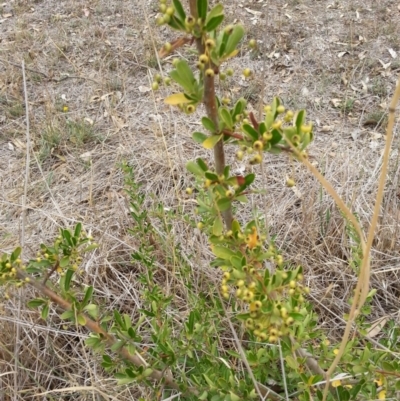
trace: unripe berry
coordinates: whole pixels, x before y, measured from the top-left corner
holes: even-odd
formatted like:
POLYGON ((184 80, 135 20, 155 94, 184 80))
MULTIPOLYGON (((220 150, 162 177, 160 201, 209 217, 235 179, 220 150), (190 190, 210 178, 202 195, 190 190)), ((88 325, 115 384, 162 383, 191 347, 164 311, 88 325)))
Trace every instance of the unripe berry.
POLYGON ((244 154, 244 152, 240 150, 236 152, 236 157, 239 161, 243 160, 244 154))
POLYGON ((280 114, 284 112, 285 111, 285 107, 283 105, 279 105, 277 108, 277 112, 280 114))
POLYGON ((152 90, 153 90, 155 91, 159 89, 159 85, 158 82, 154 81, 152 84, 152 90))
POLYGON ((294 180, 290 178, 286 180, 286 186, 290 187, 294 187, 296 185, 294 180))
POLYGON ((282 125, 282 121, 279 120, 277 121, 272 124, 272 128, 275 129, 280 129, 282 125))
POLYGON ((236 284, 238 287, 243 287, 245 283, 244 280, 238 280, 236 284))
POLYGON ((171 18, 171 16, 167 14, 165 14, 164 13, 163 18, 164 23, 168 24, 170 22, 171 18))
POLYGON ((179 63, 180 59, 178 58, 174 58, 172 61, 172 65, 176 68, 178 63, 179 63))
POLYGON ((193 193, 193 189, 189 187, 185 189, 186 193, 186 194, 191 195, 193 193))
POLYGON ((198 222, 197 225, 197 227, 200 231, 204 226, 202 222, 198 222))
POLYGON ((211 49, 215 47, 215 41, 212 39, 210 38, 206 40, 205 44, 208 49, 211 49))
POLYGON ((228 198, 233 198, 234 194, 235 194, 233 190, 228 190, 225 192, 225 196, 228 198))
POLYGON ((172 15, 176 12, 175 11, 174 7, 168 7, 166 10, 166 14, 170 16, 174 16, 172 15))
POLYGON ((167 42, 164 44, 164 50, 168 53, 171 51, 172 47, 171 43, 167 42))
POLYGON ((223 277, 225 278, 223 279, 229 280, 231 276, 230 273, 231 272, 224 272, 223 277))
POLYGON ((292 280, 291 280, 289 284, 290 288, 294 289, 295 287, 296 289, 296 281, 292 280))
POLYGON ((262 137, 263 137, 263 140, 267 142, 271 140, 273 136, 271 132, 265 132, 262 137))
POLYGON ((171 79, 168 77, 166 77, 165 79, 164 77, 164 81, 165 85, 169 86, 171 83, 171 79))
POLYGON ((164 14, 166 12, 167 8, 166 4, 162 3, 161 3, 159 7, 160 12, 164 14))
POLYGON ((257 47, 257 43, 255 39, 251 39, 249 42, 249 46, 251 49, 255 49, 257 47))
POLYGON ((193 113, 195 110, 196 109, 194 105, 187 105, 186 109, 186 113, 189 114, 193 113))
POLYGON ((250 69, 249 68, 245 68, 243 71, 244 78, 245 77, 247 78, 250 77, 252 73, 250 69))
POLYGON ((210 68, 205 71, 205 75, 210 78, 213 77, 214 77, 215 74, 213 69, 210 68))
POLYGON ((202 54, 201 56, 200 54, 199 61, 200 63, 205 64, 209 62, 209 59, 207 55, 206 54, 202 54))
POLYGON ((233 76, 234 72, 232 68, 228 68, 226 71, 226 75, 229 76, 233 76))
POLYGON ((257 155, 254 155, 250 161, 250 164, 254 165, 256 164, 260 164, 262 160, 262 156, 259 154, 255 154, 257 155))
POLYGON ((226 78, 227 77, 225 73, 220 73, 219 76, 220 80, 224 81, 226 78))
POLYGON ((225 97, 223 98, 222 99, 222 104, 226 105, 230 104, 231 100, 230 98, 225 97))
POLYGON ((288 110, 284 118, 284 119, 286 122, 290 122, 293 118, 294 114, 293 111, 289 110, 288 110))
POLYGON ((264 145, 263 144, 262 142, 258 140, 257 142, 256 140, 253 144, 253 148, 258 151, 262 150, 264 145))

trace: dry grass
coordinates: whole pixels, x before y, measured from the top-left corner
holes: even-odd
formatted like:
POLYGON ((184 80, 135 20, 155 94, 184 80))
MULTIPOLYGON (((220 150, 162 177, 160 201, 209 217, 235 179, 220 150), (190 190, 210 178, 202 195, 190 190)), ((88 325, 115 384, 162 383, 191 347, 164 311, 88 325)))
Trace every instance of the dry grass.
MULTIPOLYGON (((60 226, 82 221, 102 246, 85 263, 84 283, 94 283, 97 298, 112 308, 123 308, 134 314, 140 304, 135 272, 130 269, 130 254, 138 243, 126 233, 130 225, 126 196, 122 190, 123 178, 117 164, 125 159, 135 167, 136 177, 146 194, 163 200, 168 207, 191 213, 192 204, 184 199, 182 190, 191 181, 184 167, 187 160, 208 154, 191 141, 190 132, 197 128, 197 115, 189 119, 163 105, 164 88, 159 92, 143 91, 158 69, 154 48, 175 37, 170 31, 147 25, 145 17, 154 22, 158 2, 114 1, 63 2, 15 0, 4 4, 0 27, 0 182, 1 186, 0 251, 9 251, 21 242, 22 200, 25 176, 26 139, 21 60, 26 63, 32 141, 33 145, 26 202, 28 207, 25 235, 25 257, 31 256, 39 242, 51 241, 60 226)), ((260 95, 267 101, 278 94, 289 108, 306 108, 310 119, 315 122, 316 140, 311 149, 311 158, 367 228, 370 221, 384 142, 380 121, 385 115, 400 67, 400 13, 392 1, 363 1, 325 2, 291 0, 282 8, 281 2, 249 2, 245 7, 263 13, 256 17, 234 2, 227 1, 227 20, 241 20, 247 28, 249 37, 255 37, 260 43, 259 53, 253 56, 244 49, 231 65, 237 71, 248 65, 255 71, 254 81, 249 83, 238 79, 222 89, 232 96, 245 95, 257 111, 260 95), (398 53, 394 59, 388 48, 398 53), (376 125, 364 123, 370 120, 376 121, 376 125)), ((349 266, 351 248, 343 219, 332 201, 301 166, 291 163, 284 157, 266 156, 264 179, 258 182, 268 190, 265 196, 254 197, 253 204, 266 206, 268 223, 287 259, 303 265, 321 325, 333 336, 339 336, 344 326, 341 316, 349 310, 347 301, 356 282, 354 271, 349 266), (294 173, 298 193, 284 186, 285 177, 294 173)), ((118 389, 106 377, 98 362, 85 352, 82 342, 86 335, 85 331, 65 330, 55 312, 46 324, 33 312, 24 307, 18 316, 18 298, 3 304, 1 310, 0 375, 0 401, 9 400, 12 392, 16 325, 20 326, 18 383, 22 399, 52 390, 78 386, 91 386, 120 400, 135 399, 140 394, 146 398, 146 391, 140 388, 118 389)), ((371 321, 389 315, 399 322, 400 296, 399 261, 399 178, 398 140, 396 135, 392 152, 390 173, 372 256, 372 287, 379 289, 373 303, 371 321)), ((174 235, 185 253, 190 253, 198 241, 184 224, 177 224, 174 235)), ((95 390, 47 394, 48 399, 94 400, 95 390)), ((245 166, 232 160, 234 149, 228 149, 229 159, 237 170, 245 166)), ((162 64, 164 74, 171 69, 170 59, 162 64)), ((193 56, 185 47, 180 53, 192 60, 193 56)), ((28 289, 23 295, 24 300, 31 295, 28 289)))

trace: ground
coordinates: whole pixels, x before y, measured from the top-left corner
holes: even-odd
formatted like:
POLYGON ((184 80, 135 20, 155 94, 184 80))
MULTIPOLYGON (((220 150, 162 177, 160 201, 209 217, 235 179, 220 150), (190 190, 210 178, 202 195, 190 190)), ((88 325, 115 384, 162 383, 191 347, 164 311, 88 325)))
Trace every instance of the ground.
MULTIPOLYGON (((134 167, 135 175, 148 199, 161 199, 168 208, 182 207, 185 213, 192 213, 193 204, 183 192, 192 179, 185 169, 186 162, 200 156, 207 158, 208 152, 192 141, 191 132, 198 129, 202 108, 189 117, 164 104, 163 98, 174 91, 173 87, 162 87, 157 93, 149 90, 155 74, 168 75, 173 57, 157 58, 157 52, 166 41, 173 41, 178 36, 166 28, 154 26, 159 3, 154 0, 40 1, 7 0, 0 7, 0 251, 6 252, 23 243, 25 257, 33 256, 37 243, 52 240, 60 226, 70 226, 80 220, 101 246, 84 264, 84 281, 98 287, 98 296, 113 299, 113 306, 123 305, 130 298, 138 299, 136 283, 129 269, 130 255, 138 242, 127 233, 131 224, 120 164, 124 160, 134 167), (29 128, 25 116, 24 83, 29 107, 29 128)), ((367 229, 372 213, 384 146, 388 107, 400 69, 400 5, 390 0, 338 1, 294 0, 284 1, 227 1, 227 22, 242 22, 246 28, 246 41, 255 37, 259 49, 251 52, 245 45, 229 66, 235 70, 235 77, 219 87, 222 93, 233 98, 246 97, 255 111, 278 95, 289 109, 305 108, 315 128, 315 141, 310 150, 310 160, 319 168, 367 229), (252 79, 244 80, 240 74, 245 65, 253 71, 252 79)), ((286 258, 303 265, 312 300, 321 316, 321 324, 336 336, 344 325, 340 316, 348 309, 347 300, 356 281, 355 273, 349 266, 351 244, 346 233, 346 224, 331 199, 304 167, 284 157, 267 156, 260 184, 267 194, 253 198, 253 204, 265 206, 268 224, 286 258), (285 187, 287 176, 296 180, 295 189, 285 187)), ((16 299, 3 303, 0 318, 2 328, 0 373, 12 371, 17 325, 21 358, 21 386, 41 393, 49 389, 92 384, 123 399, 129 399, 128 392, 117 393, 112 384, 97 376, 98 367, 88 362, 79 345, 85 335, 46 324, 16 299)), ((383 206, 373 248, 371 286, 377 289, 371 320, 396 317, 400 306, 399 261, 398 116, 383 206)), ((183 250, 188 252, 198 241, 199 233, 189 233, 187 228, 177 227, 176 232, 183 250)), ((6 400, 13 383, 12 374, 0 378, 0 400, 6 400)), ((239 172, 250 167, 233 160, 234 150, 227 148, 228 159, 239 172)), ((193 62, 194 54, 188 45, 179 49, 179 54, 193 62)), ((73 399, 90 399, 83 393, 73 399)))

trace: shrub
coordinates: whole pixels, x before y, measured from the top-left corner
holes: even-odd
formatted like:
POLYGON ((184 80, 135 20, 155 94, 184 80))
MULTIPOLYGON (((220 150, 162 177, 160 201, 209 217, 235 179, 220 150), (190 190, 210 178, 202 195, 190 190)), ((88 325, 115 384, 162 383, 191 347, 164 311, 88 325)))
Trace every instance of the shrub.
MULTIPOLYGON (((320 173, 308 162, 307 149, 313 138, 313 124, 307 120, 305 110, 287 110, 278 98, 274 98, 258 118, 247 110, 246 100, 218 97, 215 80, 235 80, 235 72, 223 66, 235 55, 246 30, 240 25, 222 26, 225 11, 220 3, 210 8, 207 0, 189 1, 189 11, 177 0, 161 0, 158 25, 165 24, 185 35, 174 42, 164 44, 159 56, 164 57, 190 41, 195 43, 198 53, 196 67, 184 59, 175 59, 168 79, 157 76, 152 86, 155 91, 164 82, 181 91, 165 98, 166 104, 175 106, 185 113, 192 113, 203 103, 207 114, 201 119, 203 130, 193 133, 193 140, 214 153, 214 167, 201 158, 187 163, 187 169, 193 176, 193 186, 186 188, 186 195, 194 197, 197 205, 196 216, 182 215, 184 223, 207 237, 213 256, 210 265, 218 271, 219 283, 208 277, 200 277, 206 284, 195 284, 185 256, 175 242, 171 227, 178 218, 159 204, 148 210, 131 166, 123 164, 133 226, 131 233, 139 244, 131 259, 140 269, 139 281, 143 284, 141 310, 134 322, 130 315, 116 310, 108 314, 96 302, 92 285, 83 289, 72 282, 85 254, 97 246, 79 223, 72 229, 62 229, 52 245, 40 245, 37 257, 25 264, 20 258, 21 249, 17 247, 11 255, 3 254, 0 264, 0 280, 6 289, 5 298, 11 296, 13 287, 32 285, 42 296, 28 302, 29 307, 39 308, 43 319, 47 319, 52 302, 65 310, 59 317, 75 325, 85 326, 90 332, 85 345, 102 354, 102 367, 115 376, 120 386, 140 382, 152 388, 155 396, 177 396, 189 400, 235 401, 251 399, 346 400, 381 399, 398 396, 400 389, 398 353, 398 326, 391 324, 390 340, 374 341, 368 336, 367 314, 374 291, 369 289, 369 254, 383 190, 395 106, 399 93, 398 87, 391 106, 386 151, 373 219, 366 239, 356 218, 320 173), (229 145, 236 148, 236 157, 253 165, 255 172, 267 153, 283 154, 306 165, 333 197, 343 214, 354 245, 352 266, 358 278, 341 343, 335 345, 317 325, 317 317, 307 297, 311 290, 305 285, 302 267, 285 260, 276 247, 262 219, 244 221, 242 211, 248 208, 248 196, 256 192, 256 174, 236 175, 225 162, 225 147, 229 145), (154 278, 160 274, 160 263, 182 282, 173 293, 166 291, 154 278), (177 310, 177 294, 184 291, 188 304, 184 314, 172 314, 170 310, 177 310), (162 231, 154 229, 154 219, 160 223, 162 231), (202 290, 193 293, 194 285, 203 285, 202 290)), ((251 77, 252 71, 248 67, 241 72, 244 78, 251 77)), ((295 186, 294 178, 288 178, 286 185, 295 186)), ((257 43, 252 39, 249 44, 253 49, 257 43)))

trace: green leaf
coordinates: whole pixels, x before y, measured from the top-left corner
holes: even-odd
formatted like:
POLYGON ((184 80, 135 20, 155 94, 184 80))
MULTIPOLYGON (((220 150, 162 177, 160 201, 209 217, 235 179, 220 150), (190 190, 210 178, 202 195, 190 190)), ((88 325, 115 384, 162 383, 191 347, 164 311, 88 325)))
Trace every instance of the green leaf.
POLYGON ((280 142, 282 138, 282 136, 280 132, 278 130, 274 129, 273 131, 272 129, 272 138, 269 142, 272 146, 280 142))
POLYGON ((42 311, 41 312, 41 316, 43 320, 46 320, 49 314, 49 305, 47 302, 43 307, 42 311))
POLYGON ((65 256, 60 260, 59 264, 61 268, 65 268, 69 265, 70 261, 70 260, 69 256, 65 256))
POLYGON ((204 171, 208 171, 208 167, 206 163, 200 158, 199 157, 196 161, 200 168, 204 171))
POLYGON ((213 149, 216 144, 220 141, 223 135, 210 135, 202 144, 202 146, 206 149, 213 149))
POLYGON ((27 303, 28 307, 33 308, 37 308, 47 303, 48 301, 44 299, 40 298, 37 298, 32 300, 27 303))
POLYGON ((17 247, 13 252, 10 257, 11 263, 15 262, 17 260, 21 253, 21 247, 17 247))
POLYGON ((63 233, 62 234, 62 236, 69 246, 73 246, 74 245, 72 241, 71 234, 69 231, 70 230, 65 229, 60 231, 63 233))
POLYGON ((258 130, 260 134, 261 135, 262 135, 267 132, 267 128, 265 123, 264 121, 260 123, 258 129, 258 130))
POLYGON ((205 30, 208 32, 210 32, 214 30, 221 24, 224 19, 224 15, 220 15, 213 18, 209 19, 205 26, 205 30))
POLYGON ((117 385, 124 385, 129 384, 135 381, 137 379, 133 378, 132 378, 126 375, 127 376, 122 377, 118 377, 117 380, 117 385))
POLYGON ((231 206, 231 200, 228 198, 222 198, 217 201, 217 204, 220 211, 224 211, 228 210, 231 206))
POLYGON ((196 142, 200 144, 201 144, 209 137, 205 134, 200 132, 194 132, 192 135, 192 139, 196 142))
POLYGON ((225 48, 224 54, 228 55, 232 53, 236 48, 236 47, 243 37, 245 32, 243 26, 239 25, 235 25, 230 35, 225 48))
POLYGON ((289 367, 295 371, 297 371, 299 368, 299 364, 297 360, 293 356, 289 355, 288 354, 285 358, 286 361, 289 367))
POLYGON ((85 344, 89 347, 94 348, 100 344, 101 344, 101 342, 100 338, 96 337, 87 337, 89 338, 85 339, 85 344))
POLYGON ((207 399, 208 394, 205 390, 198 398, 199 400, 203 401, 207 399))
POLYGON ((182 31, 186 31, 185 25, 183 21, 179 18, 179 14, 178 16, 172 15, 170 21, 168 24, 170 27, 176 30, 182 31))
POLYGON ((216 257, 226 260, 231 260, 229 259, 236 256, 234 252, 226 247, 214 245, 212 247, 212 251, 216 257))
POLYGON ((395 388, 397 391, 400 391, 400 381, 399 379, 396 383, 395 388))
POLYGON ((215 126, 213 122, 210 118, 209 118, 205 116, 201 120, 202 124, 204 127, 206 129, 212 132, 213 134, 216 130, 215 126))
POLYGON ((94 243, 89 245, 80 252, 85 253, 95 249, 98 248, 98 244, 94 244, 94 243))
POLYGON ((177 14, 183 22, 186 18, 186 14, 182 5, 180 1, 178 0, 173 0, 173 5, 175 9, 177 14))
MULTIPOLYGON (((303 321, 305 316, 300 313, 292 312, 293 313, 289 313, 289 316, 293 318, 296 321, 303 321)), ((275 279, 278 276, 274 276, 275 279)), ((278 277, 281 278, 281 276, 278 277)))
POLYGON ((252 184, 254 182, 255 178, 255 174, 252 173, 245 176, 245 182, 246 186, 248 186, 252 184))
POLYGON ((259 139, 259 135, 258 133, 251 125, 247 124, 243 124, 242 129, 244 132, 246 134, 253 140, 255 141, 259 139))
POLYGON ((75 236, 78 240, 80 235, 80 234, 82 230, 82 224, 80 223, 78 223, 75 228, 74 233, 74 238, 75 236))
POLYGON ((188 64, 184 59, 182 59, 177 62, 176 66, 176 70, 180 77, 184 82, 186 82, 187 86, 186 90, 190 93, 194 92, 194 82, 196 82, 196 80, 193 74, 192 70, 188 64))
POLYGON ((65 274, 64 279, 64 289, 65 291, 69 291, 71 282, 74 272, 73 270, 68 269, 65 274))
POLYGON ((200 177, 204 176, 204 172, 198 164, 192 161, 189 161, 186 165, 186 169, 193 174, 200 177))
POLYGON ((246 203, 248 202, 248 198, 244 195, 239 195, 238 197, 237 195, 235 199, 240 202, 242 203, 246 203))
POLYGON ((60 316, 61 319, 65 320, 70 319, 74 320, 74 316, 75 317, 74 311, 70 310, 63 312, 60 316))
POLYGON ((228 393, 230 393, 230 397, 231 401, 240 401, 241 399, 241 397, 240 397, 231 391, 228 393))
POLYGON ((84 298, 81 303, 82 307, 85 307, 89 302, 92 296, 93 292, 93 286, 90 286, 86 289, 84 298))
POLYGON ((225 124, 229 130, 232 130, 233 126, 233 124, 232 117, 230 113, 225 107, 221 107, 219 110, 219 114, 221 119, 225 124))
POLYGON ((223 224, 222 219, 218 216, 214 221, 214 222, 212 230, 213 235, 218 236, 219 236, 222 234, 223 230, 223 224))
POLYGON ((122 341, 118 340, 109 348, 114 352, 115 352, 119 350, 125 345, 125 341, 122 341))
POLYGON ((197 11, 198 17, 202 19, 203 21, 206 19, 208 6, 208 0, 197 0, 197 11))
POLYGON ((80 314, 77 317, 78 324, 82 326, 85 326, 87 322, 86 317, 84 315, 80 314))
POLYGON ((301 130, 301 127, 304 123, 305 117, 306 115, 304 110, 300 110, 297 115, 295 124, 297 129, 297 133, 300 134, 301 130))
POLYGON ((126 330, 126 328, 124 322, 120 313, 116 310, 114 310, 114 317, 115 321, 120 329, 124 331, 126 330))
POLYGON ((205 177, 210 180, 214 182, 214 181, 218 181, 218 175, 209 171, 208 171, 206 172, 205 173, 205 177))
POLYGON ((242 112, 245 110, 247 104, 246 100, 244 98, 240 98, 236 103, 234 108, 233 110, 232 117, 234 120, 236 116, 243 113, 242 112))
POLYGON ((382 361, 382 367, 385 371, 390 372, 395 372, 396 370, 396 369, 392 364, 388 362, 382 361))
POLYGON ((96 320, 98 319, 99 315, 99 309, 97 305, 93 304, 89 304, 85 306, 84 309, 88 314, 91 317, 96 320))
POLYGON ((206 20, 206 24, 212 19, 215 17, 223 15, 223 5, 221 4, 217 4, 217 5, 213 7, 207 15, 206 20))

